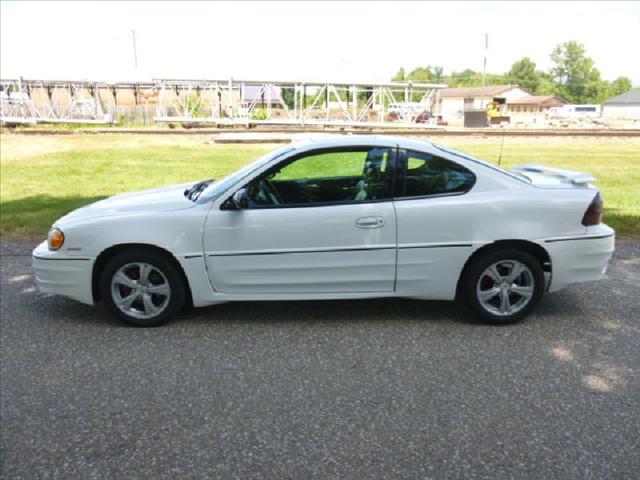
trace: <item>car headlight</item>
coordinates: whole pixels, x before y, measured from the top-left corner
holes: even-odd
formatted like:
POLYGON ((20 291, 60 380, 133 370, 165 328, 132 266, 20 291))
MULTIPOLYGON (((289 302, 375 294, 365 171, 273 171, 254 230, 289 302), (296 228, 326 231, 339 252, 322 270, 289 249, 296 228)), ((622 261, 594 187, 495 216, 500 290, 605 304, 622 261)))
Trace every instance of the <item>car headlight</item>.
POLYGON ((63 246, 65 238, 63 232, 56 227, 52 227, 48 234, 48 248, 53 251, 58 250, 63 246))

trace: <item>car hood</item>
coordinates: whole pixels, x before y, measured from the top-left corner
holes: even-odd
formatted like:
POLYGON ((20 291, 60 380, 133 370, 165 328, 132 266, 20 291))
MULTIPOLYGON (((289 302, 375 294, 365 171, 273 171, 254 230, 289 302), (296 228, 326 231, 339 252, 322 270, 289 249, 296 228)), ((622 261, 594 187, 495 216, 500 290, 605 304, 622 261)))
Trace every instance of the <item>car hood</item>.
POLYGON ((185 197, 184 190, 197 182, 191 182, 184 184, 174 185, 153 189, 116 195, 75 210, 63 217, 58 221, 78 220, 108 216, 132 214, 165 212, 193 208, 195 203, 185 197))

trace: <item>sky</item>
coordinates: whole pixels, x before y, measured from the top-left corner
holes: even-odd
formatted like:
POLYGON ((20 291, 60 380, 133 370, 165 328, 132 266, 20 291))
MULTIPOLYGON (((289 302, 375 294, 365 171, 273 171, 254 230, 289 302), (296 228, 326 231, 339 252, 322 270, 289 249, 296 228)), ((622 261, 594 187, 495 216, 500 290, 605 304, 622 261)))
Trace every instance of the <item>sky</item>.
POLYGON ((0 76, 4 78, 96 80, 101 81, 149 80, 155 78, 208 79, 304 80, 346 82, 388 81, 402 65, 408 72, 417 66, 442 65, 446 74, 468 68, 482 70, 485 32, 489 34, 487 72, 504 73, 519 57, 528 56, 542 69, 550 68, 549 56, 555 45, 572 39, 583 43, 605 80, 626 76, 640 86, 640 2, 335 2, 44 2, 16 2, 1 0, 0 5, 0 76), (132 30, 136 32, 138 69, 134 60, 132 30))

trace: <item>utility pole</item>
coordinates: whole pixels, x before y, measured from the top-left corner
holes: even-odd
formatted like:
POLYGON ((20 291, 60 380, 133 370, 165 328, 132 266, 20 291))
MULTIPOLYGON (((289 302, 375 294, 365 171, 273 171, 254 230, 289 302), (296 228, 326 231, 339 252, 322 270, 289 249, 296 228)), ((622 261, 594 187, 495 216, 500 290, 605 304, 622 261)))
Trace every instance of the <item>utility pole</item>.
POLYGON ((135 69, 137 70, 138 66, 137 50, 136 45, 136 31, 132 29, 131 31, 132 35, 133 48, 134 62, 135 69))
POLYGON ((484 59, 483 63, 482 84, 482 108, 486 107, 485 106, 485 98, 484 89, 485 85, 486 67, 487 61, 488 39, 488 33, 486 33, 485 36, 485 42, 484 59))

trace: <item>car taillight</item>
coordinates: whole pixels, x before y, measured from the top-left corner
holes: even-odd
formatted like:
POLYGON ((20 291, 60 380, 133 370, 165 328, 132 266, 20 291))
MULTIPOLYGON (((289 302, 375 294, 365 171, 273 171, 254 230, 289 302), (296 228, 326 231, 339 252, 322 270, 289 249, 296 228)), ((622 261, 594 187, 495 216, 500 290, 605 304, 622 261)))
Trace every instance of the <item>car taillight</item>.
POLYGON ((587 226, 597 225, 601 223, 603 214, 603 199, 599 191, 590 204, 585 213, 582 220, 582 225, 587 226))

